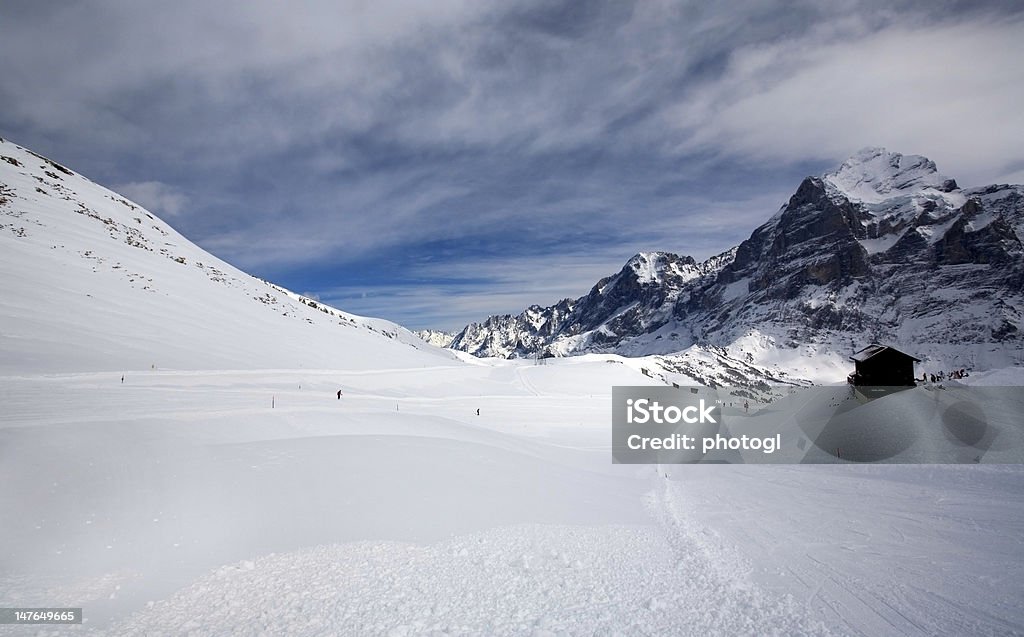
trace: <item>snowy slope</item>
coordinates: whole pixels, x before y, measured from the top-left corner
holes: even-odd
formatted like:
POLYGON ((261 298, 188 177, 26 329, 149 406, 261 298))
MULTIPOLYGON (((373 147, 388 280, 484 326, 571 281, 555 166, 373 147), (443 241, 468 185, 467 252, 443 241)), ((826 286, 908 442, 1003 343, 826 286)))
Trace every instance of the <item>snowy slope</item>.
POLYGON ((0 307, 0 373, 36 371, 141 370, 153 368, 219 369, 323 367, 381 367, 451 360, 451 355, 426 345, 405 329, 380 319, 367 319, 328 308, 250 276, 198 248, 144 208, 50 160, 4 140, 0 142, 0 292, 5 300, 0 307))

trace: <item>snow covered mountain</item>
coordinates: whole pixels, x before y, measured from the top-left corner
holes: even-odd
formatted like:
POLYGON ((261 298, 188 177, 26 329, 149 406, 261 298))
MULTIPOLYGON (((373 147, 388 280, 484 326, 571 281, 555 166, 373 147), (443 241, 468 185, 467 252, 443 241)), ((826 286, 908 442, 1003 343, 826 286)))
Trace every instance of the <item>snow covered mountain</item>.
POLYGON ((578 299, 565 299, 550 307, 532 306, 519 315, 492 316, 481 324, 471 324, 454 337, 451 347, 479 355, 509 357, 549 356, 591 351, 618 351, 625 340, 634 335, 645 334, 661 327, 671 320, 675 306, 683 292, 713 275, 734 256, 731 251, 698 264, 691 258, 663 252, 641 253, 631 258, 617 274, 600 280, 587 295, 578 299))
POLYGON ((517 316, 494 316, 466 327, 451 343, 453 348, 484 356, 520 357, 612 352, 624 355, 667 355, 664 368, 695 371, 694 358, 711 356, 734 367, 753 365, 770 378, 772 369, 800 373, 809 358, 840 360, 868 342, 883 341, 908 349, 934 367, 998 367, 1020 363, 1024 340, 1021 330, 1024 310, 1024 186, 1000 185, 963 190, 926 158, 870 148, 858 152, 834 171, 804 180, 786 204, 736 248, 698 264, 691 258, 665 253, 638 254, 617 274, 602 280, 585 296, 546 308, 533 306, 517 316))
POLYGON ((0 307, 0 372, 153 369, 364 368, 450 360, 454 354, 424 344, 409 331, 390 322, 347 314, 246 274, 197 247, 144 208, 57 163, 0 138, 0 292, 5 300, 0 307))
POLYGON ((455 334, 449 332, 437 330, 418 330, 413 332, 417 337, 431 345, 444 348, 449 347, 454 338, 455 334))

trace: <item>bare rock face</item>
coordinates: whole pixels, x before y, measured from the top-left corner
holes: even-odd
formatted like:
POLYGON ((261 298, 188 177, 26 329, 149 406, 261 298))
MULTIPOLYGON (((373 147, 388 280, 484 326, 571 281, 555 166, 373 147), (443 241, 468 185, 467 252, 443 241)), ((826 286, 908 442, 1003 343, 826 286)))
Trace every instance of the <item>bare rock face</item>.
POLYGON ((962 207, 960 215, 935 244, 933 252, 935 263, 942 265, 952 265, 968 263, 985 264, 1011 264, 1020 255, 1022 248, 1020 241, 1009 222, 1001 216, 994 217, 978 229, 974 229, 979 221, 983 222, 986 211, 978 199, 971 199, 962 207))
POLYGON ((829 197, 822 179, 806 178, 777 217, 777 221, 764 225, 739 247, 736 260, 729 266, 732 280, 750 277, 750 293, 765 292, 763 299, 786 300, 796 298, 805 285, 823 285, 839 282, 845 283, 868 272, 867 253, 857 241, 866 236, 862 216, 855 206, 848 201, 837 202, 829 197))

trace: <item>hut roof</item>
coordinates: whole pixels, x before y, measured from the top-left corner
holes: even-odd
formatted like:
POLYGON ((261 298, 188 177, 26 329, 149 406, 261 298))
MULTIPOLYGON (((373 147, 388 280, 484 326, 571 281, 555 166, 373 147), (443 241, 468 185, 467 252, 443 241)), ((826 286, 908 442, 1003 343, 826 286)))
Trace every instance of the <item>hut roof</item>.
POLYGON ((892 347, 874 343, 862 349, 851 356, 850 360, 857 362, 863 362, 872 358, 888 350, 892 352, 906 357, 916 362, 921 362, 920 359, 900 351, 892 347))

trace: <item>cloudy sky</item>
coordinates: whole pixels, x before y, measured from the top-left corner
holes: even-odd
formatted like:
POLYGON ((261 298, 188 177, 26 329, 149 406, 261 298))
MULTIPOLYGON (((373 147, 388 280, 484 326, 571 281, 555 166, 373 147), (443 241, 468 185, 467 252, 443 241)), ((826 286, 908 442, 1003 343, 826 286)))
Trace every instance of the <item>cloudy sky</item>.
POLYGON ((1018 2, 644 2, 399 0, 309 2, 180 0, 166 1, 0 1, 0 135, 53 158, 145 205, 198 244, 242 269, 351 311, 389 318, 413 328, 457 328, 472 320, 584 293, 637 251, 666 250, 706 258, 738 243, 785 201, 805 175, 823 173, 865 145, 929 157, 963 185, 1024 181, 1024 5, 1018 2))

